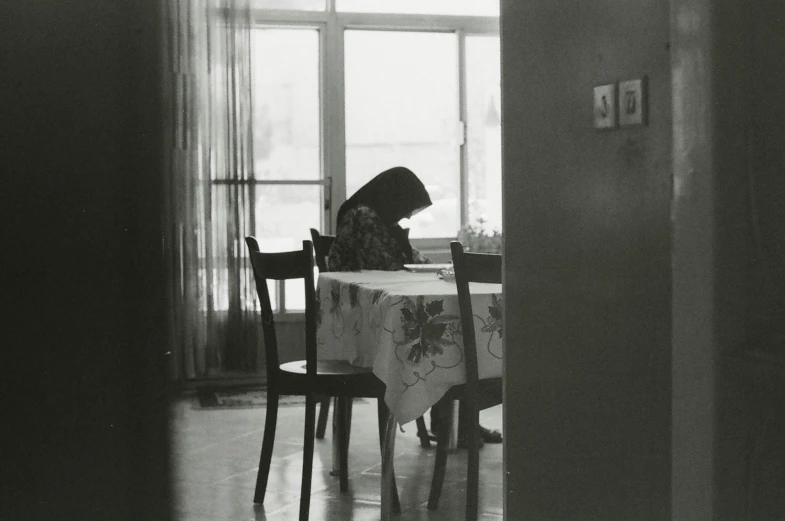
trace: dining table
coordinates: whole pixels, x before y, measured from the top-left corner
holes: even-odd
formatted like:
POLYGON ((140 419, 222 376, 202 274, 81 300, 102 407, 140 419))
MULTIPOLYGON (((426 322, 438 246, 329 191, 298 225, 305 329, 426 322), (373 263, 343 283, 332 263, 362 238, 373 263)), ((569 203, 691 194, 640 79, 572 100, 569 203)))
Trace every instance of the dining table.
MULTIPOLYGON (((463 338, 456 285, 452 279, 435 272, 389 271, 364 270, 356 272, 324 272, 319 274, 316 294, 317 314, 317 357, 322 360, 341 360, 371 370, 386 386, 384 399, 390 412, 384 438, 382 464, 383 483, 392 484, 392 462, 397 425, 404 425, 421 416, 442 398, 452 386, 466 382, 463 338)), ((502 373, 503 350, 502 327, 502 288, 500 284, 470 283, 479 378, 501 377, 502 373)), ((388 519, 390 511, 389 486, 382 485, 382 519, 388 519)))

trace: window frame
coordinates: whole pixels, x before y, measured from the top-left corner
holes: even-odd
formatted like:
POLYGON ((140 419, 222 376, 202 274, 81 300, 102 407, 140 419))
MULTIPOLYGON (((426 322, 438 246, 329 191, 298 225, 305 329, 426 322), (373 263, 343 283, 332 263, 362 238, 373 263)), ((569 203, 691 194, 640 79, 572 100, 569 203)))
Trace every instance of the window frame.
MULTIPOLYGON (((312 11, 251 8, 251 22, 254 28, 316 29, 319 34, 320 177, 315 180, 256 179, 248 182, 257 185, 285 184, 290 185, 321 185, 323 190, 322 233, 335 233, 337 213, 341 203, 346 200, 346 147, 344 35, 347 30, 375 30, 433 32, 447 32, 456 34, 457 44, 459 123, 463 128, 463 135, 460 141, 459 178, 460 203, 459 214, 459 227, 468 224, 469 170, 466 136, 467 120, 466 37, 476 35, 499 36, 499 18, 492 16, 438 15, 385 13, 340 12, 335 10, 335 0, 326 0, 326 10, 312 11)), ((452 237, 411 239, 414 246, 424 252, 445 252, 452 237)), ((303 314, 301 310, 287 310, 285 284, 279 284, 277 294, 277 316, 283 319, 295 319, 303 314)))
MULTIPOLYGON (((277 10, 258 8, 252 9, 252 23, 259 27, 288 27, 317 28, 320 34, 320 59, 321 163, 321 182, 312 182, 308 184, 323 184, 325 192, 325 209, 323 217, 323 233, 334 233, 338 208, 346 198, 346 153, 344 35, 346 30, 381 30, 455 33, 457 38, 458 68, 459 117, 464 133, 460 148, 460 226, 468 225, 468 158, 466 142, 467 107, 466 68, 466 37, 476 35, 499 36, 499 18, 489 16, 433 15, 380 13, 336 12, 334 0, 327 0, 326 11, 277 10)), ((423 250, 443 248, 452 237, 412 239, 414 246, 423 250)))

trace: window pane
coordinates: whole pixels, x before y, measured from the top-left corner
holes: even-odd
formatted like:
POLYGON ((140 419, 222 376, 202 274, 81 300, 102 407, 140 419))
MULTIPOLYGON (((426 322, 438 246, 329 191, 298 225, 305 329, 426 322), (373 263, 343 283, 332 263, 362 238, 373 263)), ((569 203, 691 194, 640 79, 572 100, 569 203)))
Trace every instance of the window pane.
POLYGON ((467 88, 467 141, 469 194, 469 219, 472 224, 479 218, 486 220, 486 228, 501 230, 501 144, 500 99, 500 41, 498 36, 466 36, 467 88))
MULTIPOLYGON (((322 190, 320 186, 262 185, 256 187, 256 236, 263 251, 271 252, 301 250, 303 240, 310 240, 310 228, 321 229, 322 211, 322 190)), ((304 292, 303 281, 285 281, 285 310, 290 311, 302 311, 304 307, 304 292)))
POLYGON ((258 185, 254 188, 256 192, 255 225, 255 234, 263 251, 271 252, 296 250, 301 249, 303 240, 310 240, 310 228, 320 229, 322 216, 322 187, 305 185, 258 185))
POLYGON ((319 32, 314 29, 280 29, 260 28, 252 31, 252 84, 254 159, 255 175, 257 179, 319 179, 321 174, 319 88, 319 32))
POLYGON ((499 16, 499 0, 337 0, 336 11, 355 12, 423 14, 463 15, 480 16, 499 16))
MULTIPOLYGON (((252 184, 231 185, 223 184, 212 184, 210 198, 212 207, 211 230, 208 242, 204 234, 199 237, 199 249, 204 248, 207 255, 211 257, 210 265, 213 269, 209 271, 200 266, 200 275, 204 287, 212 297, 212 305, 214 310, 227 311, 233 304, 238 305, 243 309, 258 309, 258 296, 244 238, 249 235, 256 236, 263 251, 274 251, 275 243, 268 242, 257 233, 258 228, 254 224, 253 214, 258 210, 255 193, 260 189, 252 184), (236 226, 240 233, 239 239, 234 231, 236 226)), ((277 285, 268 283, 273 311, 277 310, 277 285)))
POLYGON ((324 11, 326 8, 326 0, 251 0, 251 7, 254 8, 268 9, 291 10, 316 11, 324 11))
POLYGON ((454 33, 438 33, 350 30, 345 33, 345 56, 347 197, 352 194, 376 174, 395 166, 405 166, 414 171, 427 187, 434 205, 411 219, 411 237, 454 237, 459 225, 459 166, 457 39, 454 33))

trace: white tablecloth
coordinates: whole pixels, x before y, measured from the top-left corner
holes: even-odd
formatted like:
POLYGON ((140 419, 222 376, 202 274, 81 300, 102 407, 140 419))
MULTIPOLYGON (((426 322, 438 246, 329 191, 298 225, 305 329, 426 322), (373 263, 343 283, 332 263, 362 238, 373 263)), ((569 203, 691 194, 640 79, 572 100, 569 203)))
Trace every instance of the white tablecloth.
MULTIPOLYGON (((466 382, 462 339, 456 287, 454 283, 442 281, 433 273, 363 271, 359 272, 332 272, 320 274, 318 284, 317 342, 319 359, 342 359, 356 365, 370 368, 387 386, 385 399, 392 413, 401 425, 422 415, 446 393, 452 385, 466 382)), ((472 283, 471 288, 480 378, 502 376, 502 302, 501 285, 472 283)))

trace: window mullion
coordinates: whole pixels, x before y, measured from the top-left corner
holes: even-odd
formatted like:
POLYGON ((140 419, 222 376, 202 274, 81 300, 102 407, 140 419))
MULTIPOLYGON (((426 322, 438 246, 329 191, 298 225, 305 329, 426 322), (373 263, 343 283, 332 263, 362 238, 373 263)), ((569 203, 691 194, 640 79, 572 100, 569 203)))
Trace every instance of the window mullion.
POLYGON ((321 24, 325 22, 327 14, 321 11, 296 11, 265 9, 252 9, 252 18, 256 24, 273 25, 308 25, 321 24))
MULTIPOLYGON (((345 197, 345 182, 340 174, 343 170, 339 157, 343 153, 337 139, 333 134, 341 127, 336 110, 328 100, 333 100, 339 93, 336 84, 336 54, 343 56, 342 52, 336 53, 338 29, 336 10, 337 0, 326 0, 326 7, 327 17, 324 27, 322 42, 321 63, 322 96, 320 103, 322 118, 323 175, 326 181, 323 191, 323 212, 322 233, 334 233, 333 224, 335 220, 336 208, 345 197)), ((341 62, 341 72, 343 67, 341 62)))
POLYGON ((481 17, 423 14, 383 13, 366 13, 340 12, 336 14, 344 27, 382 30, 393 27, 398 30, 419 31, 439 31, 450 32, 458 29, 474 33, 499 33, 499 19, 491 17, 481 17))
POLYGON ((322 101, 324 114, 323 128, 326 164, 325 176, 329 178, 328 188, 332 192, 324 195, 331 203, 326 215, 327 219, 323 231, 334 234, 334 225, 340 203, 346 199, 346 164, 345 103, 344 52, 344 26, 334 12, 329 13, 326 28, 326 42, 323 58, 324 62, 322 69, 325 79, 324 86, 325 94, 322 101))
POLYGON ((458 82, 459 116, 463 134, 460 147, 460 178, 459 182, 460 196, 460 219, 459 223, 461 228, 467 224, 469 211, 468 205, 469 199, 469 166, 467 132, 467 99, 466 64, 466 33, 462 30, 458 30, 456 34, 458 42, 458 82))
POLYGON ((287 314, 286 303, 286 289, 285 280, 277 280, 276 282, 277 286, 278 308, 280 314, 287 314))

